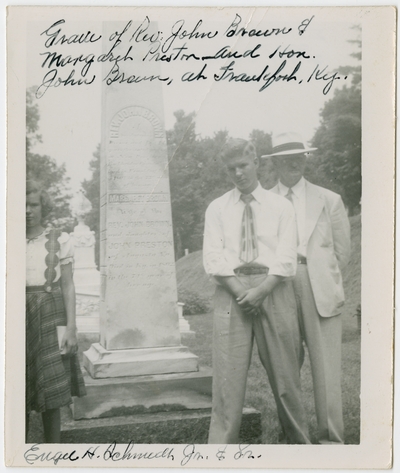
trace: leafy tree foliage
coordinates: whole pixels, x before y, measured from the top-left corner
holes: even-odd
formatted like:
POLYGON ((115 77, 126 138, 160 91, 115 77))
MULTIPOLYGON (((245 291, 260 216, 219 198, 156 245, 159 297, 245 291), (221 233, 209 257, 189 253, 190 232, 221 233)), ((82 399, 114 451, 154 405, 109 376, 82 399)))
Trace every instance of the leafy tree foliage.
POLYGON ((277 182, 277 176, 271 158, 262 158, 261 156, 265 155, 269 155, 272 151, 272 142, 271 135, 262 130, 258 130, 256 129, 251 132, 249 136, 249 140, 253 142, 256 148, 257 155, 259 159, 259 169, 258 174, 261 185, 265 188, 268 189, 272 188, 277 182))
POLYGON ((314 175, 314 180, 318 179, 320 184, 341 194, 344 202, 348 209, 350 216, 358 212, 361 195, 361 91, 353 88, 343 88, 335 94, 334 98, 327 103, 322 113, 322 122, 313 139, 313 144, 318 150, 312 161, 317 164, 314 168, 317 172, 317 176, 314 175))
POLYGON ((90 161, 89 166, 92 173, 92 176, 90 180, 85 179, 82 183, 82 187, 85 193, 86 198, 92 203, 92 209, 85 216, 85 222, 95 234, 96 241, 95 252, 96 265, 99 267, 100 263, 99 261, 100 223, 100 143, 93 154, 93 159, 90 161))
POLYGON ((255 129, 251 132, 249 136, 249 140, 252 141, 256 148, 257 154, 259 158, 263 155, 269 155, 272 151, 272 142, 271 135, 262 130, 255 129))
POLYGON ((41 136, 37 133, 39 126, 39 121, 40 117, 38 104, 34 101, 34 91, 35 87, 28 89, 26 95, 26 152, 29 153, 33 145, 37 142, 41 142, 41 136))
POLYGON ((49 193, 54 205, 52 212, 46 218, 46 223, 50 223, 66 231, 72 231, 74 220, 71 215, 69 205, 69 201, 71 197, 68 193, 68 185, 69 179, 66 175, 66 169, 65 164, 59 165, 50 156, 37 154, 32 152, 32 148, 34 144, 41 141, 41 137, 38 133, 40 117, 38 104, 35 102, 33 88, 27 90, 26 99, 26 173, 27 179, 32 179, 40 183, 45 190, 49 193))
MULTIPOLYGON (((332 99, 326 103, 321 112, 321 125, 317 130, 311 144, 319 149, 309 161, 307 177, 314 182, 341 194, 344 202, 348 209, 350 216, 358 213, 360 209, 361 189, 361 66, 352 67, 348 66, 341 68, 341 73, 352 74, 352 82, 350 87, 344 86, 341 90, 336 90, 332 99)), ((361 60, 361 52, 356 52, 351 55, 361 60)), ((351 42, 360 47, 362 42, 358 39, 351 42)), ((356 25, 355 30, 360 30, 356 25)))
POLYGON ((225 142, 227 133, 222 132, 218 133, 211 139, 200 140, 196 138, 195 129, 195 113, 187 114, 180 110, 175 113, 176 121, 173 129, 167 132, 167 138, 173 224, 176 258, 182 256, 186 248, 192 251, 199 249, 202 244, 204 213, 207 201, 212 199, 216 192, 221 192, 224 187, 225 176, 221 175, 220 168, 217 162, 219 152, 225 142))

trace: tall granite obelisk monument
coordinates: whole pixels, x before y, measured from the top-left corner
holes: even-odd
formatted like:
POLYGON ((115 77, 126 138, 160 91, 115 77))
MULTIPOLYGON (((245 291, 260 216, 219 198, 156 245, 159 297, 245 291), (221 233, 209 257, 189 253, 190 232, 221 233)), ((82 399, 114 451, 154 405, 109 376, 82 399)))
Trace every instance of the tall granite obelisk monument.
MULTIPOLYGON (((212 376, 210 367, 199 368, 197 357, 181 344, 180 338, 166 142, 163 119, 162 79, 159 63, 143 61, 149 47, 149 41, 134 41, 140 24, 109 22, 103 28, 104 54, 102 102, 101 201, 101 259, 100 343, 95 343, 84 353, 85 379, 87 396, 73 399, 73 420, 64 421, 62 434, 63 442, 87 441, 165 443, 183 436, 191 442, 195 439, 205 441, 210 420, 212 376)), ((243 418, 245 431, 260 432, 260 417, 258 413, 246 412, 243 418)), ((152 35, 158 27, 151 23, 141 37, 152 35)))
MULTIPOLYGON (((140 23, 109 22, 104 24, 103 33, 104 50, 103 61, 101 181, 101 258, 100 344, 93 344, 85 354, 84 365, 93 378, 101 378, 196 371, 198 367, 197 358, 181 345, 178 318, 177 295, 166 141, 164 125, 161 71, 158 62, 142 61, 150 47, 148 41, 137 42, 131 38, 140 23)), ((148 34, 157 29, 155 25, 150 25, 148 34)))

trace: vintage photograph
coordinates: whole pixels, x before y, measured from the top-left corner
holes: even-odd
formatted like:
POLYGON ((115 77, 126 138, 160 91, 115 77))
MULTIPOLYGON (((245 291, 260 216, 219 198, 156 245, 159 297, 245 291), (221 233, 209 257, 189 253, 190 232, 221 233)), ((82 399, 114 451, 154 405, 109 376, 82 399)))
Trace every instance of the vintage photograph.
MULTIPOLYGON (((394 75, 394 44, 382 54, 384 45, 393 43, 394 8, 79 8, 13 7, 9 8, 8 66, 14 65, 18 84, 9 74, 9 99, 10 147, 19 158, 8 156, 9 170, 9 199, 18 194, 17 222, 8 222, 8 238, 18 223, 21 233, 8 248, 8 254, 20 254, 19 275, 9 272, 8 287, 18 298, 7 306, 7 343, 16 338, 25 349, 18 361, 19 392, 6 406, 6 448, 18 452, 14 466, 62 466, 305 467, 362 467, 361 452, 369 452, 368 467, 389 467, 391 456, 393 242, 386 240, 387 253, 371 272, 371 248, 392 229, 393 203, 387 206, 373 226, 374 207, 393 196, 393 182, 385 181, 386 195, 374 193, 374 181, 390 178, 394 160, 394 75), (381 324, 374 319, 371 280, 381 263, 381 324), (386 137, 385 166, 377 179, 377 163, 371 159, 373 126, 378 141, 386 137), (378 67, 388 75, 375 76, 383 112, 372 115, 377 99, 371 89, 371 75, 378 67), (371 35, 379 23, 384 39, 378 48, 371 35), (18 426, 9 427, 12 409, 18 410, 18 426), (291 459, 274 455, 279 449, 297 454, 291 459), (384 439, 374 453, 368 450, 378 437, 384 439), (371 393, 381 378, 379 397, 371 393), (14 321, 17 308, 25 314, 14 321)), ((7 345, 6 362, 10 367, 11 343, 7 345)))

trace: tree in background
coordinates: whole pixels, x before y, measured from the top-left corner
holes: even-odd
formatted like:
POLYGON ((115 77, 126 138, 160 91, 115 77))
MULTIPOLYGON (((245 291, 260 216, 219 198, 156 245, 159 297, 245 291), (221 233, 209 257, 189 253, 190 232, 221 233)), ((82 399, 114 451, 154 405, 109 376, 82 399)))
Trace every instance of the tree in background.
POLYGON ((39 127, 40 115, 38 106, 34 98, 34 93, 35 87, 27 89, 26 100, 26 173, 27 179, 32 179, 40 183, 50 196, 54 205, 52 212, 46 217, 46 223, 50 223, 56 226, 62 230, 70 232, 73 228, 74 220, 71 214, 69 204, 71 196, 68 192, 68 185, 69 179, 66 175, 66 169, 65 164, 58 165, 55 160, 46 155, 40 155, 32 152, 32 147, 37 143, 42 141, 41 137, 38 133, 39 127))
POLYGON ((98 269, 100 265, 99 257, 100 235, 100 145, 99 143, 93 155, 93 159, 90 161, 89 166, 92 176, 90 180, 85 179, 82 183, 82 187, 84 191, 86 198, 91 202, 92 208, 85 216, 84 220, 91 230, 95 232, 95 261, 98 269))
MULTIPOLYGON (((334 97, 326 103, 321 112, 321 123, 312 140, 312 146, 319 148, 309 160, 307 176, 312 182, 321 185, 341 194, 344 202, 348 209, 349 215, 357 214, 360 210, 361 188, 361 66, 352 67, 348 66, 339 69, 342 74, 352 75, 352 82, 350 87, 345 86, 341 89, 335 90, 334 97)), ((361 52, 357 51, 351 55, 360 61, 361 52)), ((360 38, 349 42, 355 43, 361 49, 360 38)), ((353 28, 360 32, 360 28, 356 26, 353 28)))
POLYGON ((217 165, 217 157, 226 139, 227 133, 223 132, 216 133, 213 138, 198 139, 195 132, 195 113, 186 114, 181 110, 174 112, 176 121, 172 130, 167 131, 167 138, 171 197, 172 215, 176 258, 182 257, 186 248, 192 252, 202 247, 204 216, 205 209, 209 200, 224 187, 224 178, 217 165))
POLYGON ((196 145, 195 125, 194 120, 195 114, 193 113, 187 115, 181 110, 174 112, 176 119, 173 129, 166 132, 167 142, 171 196, 173 229, 175 246, 175 254, 182 254, 184 249, 188 246, 187 235, 189 229, 193 229, 195 223, 196 207, 196 201, 190 187, 192 178, 198 174, 198 168, 195 157, 196 145))
POLYGON ((269 155, 272 151, 272 134, 264 131, 255 129, 251 132, 249 136, 249 140, 253 142, 256 148, 257 155, 259 159, 259 167, 258 174, 260 182, 263 187, 267 189, 271 189, 275 185, 277 181, 277 176, 271 158, 260 158, 264 155, 269 155))
POLYGON ((40 117, 38 104, 34 101, 34 87, 30 87, 32 88, 27 89, 26 98, 26 153, 28 154, 34 144, 41 141, 41 136, 37 132, 39 128, 39 121, 40 117))

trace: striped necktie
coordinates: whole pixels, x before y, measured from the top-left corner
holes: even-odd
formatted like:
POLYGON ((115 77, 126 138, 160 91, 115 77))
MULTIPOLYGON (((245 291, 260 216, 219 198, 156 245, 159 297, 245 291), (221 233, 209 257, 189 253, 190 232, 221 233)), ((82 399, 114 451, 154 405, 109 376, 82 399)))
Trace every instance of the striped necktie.
POLYGON ((257 238, 255 230, 255 221, 252 209, 249 203, 255 198, 250 194, 246 195, 241 193, 241 199, 245 204, 242 220, 241 232, 240 253, 240 259, 246 263, 250 263, 258 257, 258 251, 257 238))
MULTIPOLYGON (((292 204, 294 209, 296 210, 293 201, 293 197, 294 193, 292 189, 293 188, 289 188, 286 195, 285 196, 292 204)), ((295 210, 296 224, 296 230, 297 246, 299 246, 300 239, 299 237, 297 221, 297 215, 295 210)))

